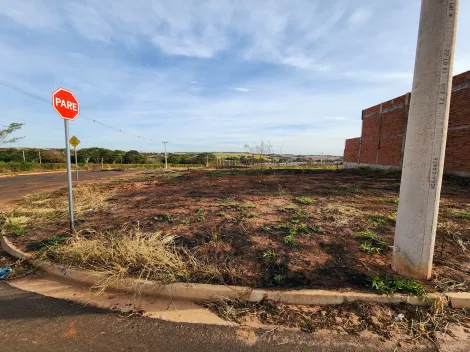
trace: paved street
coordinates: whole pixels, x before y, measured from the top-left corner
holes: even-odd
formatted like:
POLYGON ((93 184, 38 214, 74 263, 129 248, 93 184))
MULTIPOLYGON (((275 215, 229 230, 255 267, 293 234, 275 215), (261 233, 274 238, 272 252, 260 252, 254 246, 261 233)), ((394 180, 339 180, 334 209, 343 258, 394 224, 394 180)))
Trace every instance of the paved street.
MULTIPOLYGON (((26 195, 38 192, 44 192, 56 190, 67 186, 66 175, 65 171, 60 173, 49 173, 17 176, 5 177, 0 177, 0 208, 6 205, 12 204, 16 202, 26 195)), ((99 172, 95 171, 79 171, 79 181, 88 181, 102 179, 110 177, 117 177, 146 171, 144 170, 128 170, 124 171, 103 171, 99 172)), ((73 181, 75 178, 75 172, 73 175, 73 181)))

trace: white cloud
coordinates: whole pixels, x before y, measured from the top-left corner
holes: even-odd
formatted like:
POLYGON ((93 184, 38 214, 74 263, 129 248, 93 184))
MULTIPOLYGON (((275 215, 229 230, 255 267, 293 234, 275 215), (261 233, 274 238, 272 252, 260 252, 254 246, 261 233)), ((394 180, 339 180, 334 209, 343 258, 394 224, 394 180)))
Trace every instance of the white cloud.
POLYGON ((231 88, 228 89, 230 89, 241 92, 247 92, 251 90, 252 89, 241 87, 235 87, 231 88))
POLYGON ((356 10, 355 10, 348 19, 348 22, 353 25, 362 25, 364 24, 372 17, 373 13, 371 9, 369 8, 360 8, 356 10))

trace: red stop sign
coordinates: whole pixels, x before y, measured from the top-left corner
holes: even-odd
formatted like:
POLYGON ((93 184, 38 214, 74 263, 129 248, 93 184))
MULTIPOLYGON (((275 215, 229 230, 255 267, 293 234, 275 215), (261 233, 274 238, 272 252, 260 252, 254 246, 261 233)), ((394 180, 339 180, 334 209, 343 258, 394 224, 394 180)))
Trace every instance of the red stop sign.
POLYGON ((61 117, 66 120, 74 120, 79 114, 79 104, 73 93, 69 91, 62 88, 58 88, 52 95, 52 103, 54 108, 61 117))

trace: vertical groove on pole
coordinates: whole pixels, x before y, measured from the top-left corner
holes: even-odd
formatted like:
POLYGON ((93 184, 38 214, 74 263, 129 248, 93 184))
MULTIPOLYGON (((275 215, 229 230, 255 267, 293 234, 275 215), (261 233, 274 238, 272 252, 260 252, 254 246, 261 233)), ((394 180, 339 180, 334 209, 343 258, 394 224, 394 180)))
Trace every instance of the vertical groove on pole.
POLYGON ((72 183, 71 166, 70 157, 69 134, 69 121, 65 119, 64 121, 65 131, 66 154, 66 162, 67 176, 68 190, 69 212, 69 217, 70 231, 73 232, 74 230, 74 223, 73 208, 72 187, 72 183))

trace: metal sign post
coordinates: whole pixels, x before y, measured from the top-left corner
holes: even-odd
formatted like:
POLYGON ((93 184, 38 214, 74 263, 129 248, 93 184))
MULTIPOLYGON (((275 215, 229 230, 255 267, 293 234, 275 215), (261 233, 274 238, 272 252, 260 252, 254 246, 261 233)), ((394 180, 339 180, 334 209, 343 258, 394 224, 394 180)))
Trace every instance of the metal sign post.
POLYGON ((76 184, 78 187, 78 164, 77 151, 77 147, 80 143, 80 141, 75 135, 70 138, 69 142, 74 148, 75 163, 76 171, 76 184))
POLYGON ((77 187, 79 183, 78 178, 78 166, 77 153, 77 149, 78 148, 74 147, 74 155, 75 159, 76 173, 76 185, 77 187))
POLYGON ((66 162, 67 178, 68 190, 69 212, 69 219, 70 231, 74 232, 74 227, 73 204, 72 189, 71 160, 70 156, 69 133, 69 120, 74 120, 79 114, 79 104, 73 93, 62 88, 60 88, 52 93, 52 106, 64 121, 66 151, 66 162))
POLYGON ((74 230, 74 220, 73 207, 72 186, 71 163, 70 158, 69 133, 69 122, 66 118, 64 121, 65 131, 66 156, 67 181, 68 187, 68 191, 69 213, 69 223, 71 232, 75 231, 74 230))

